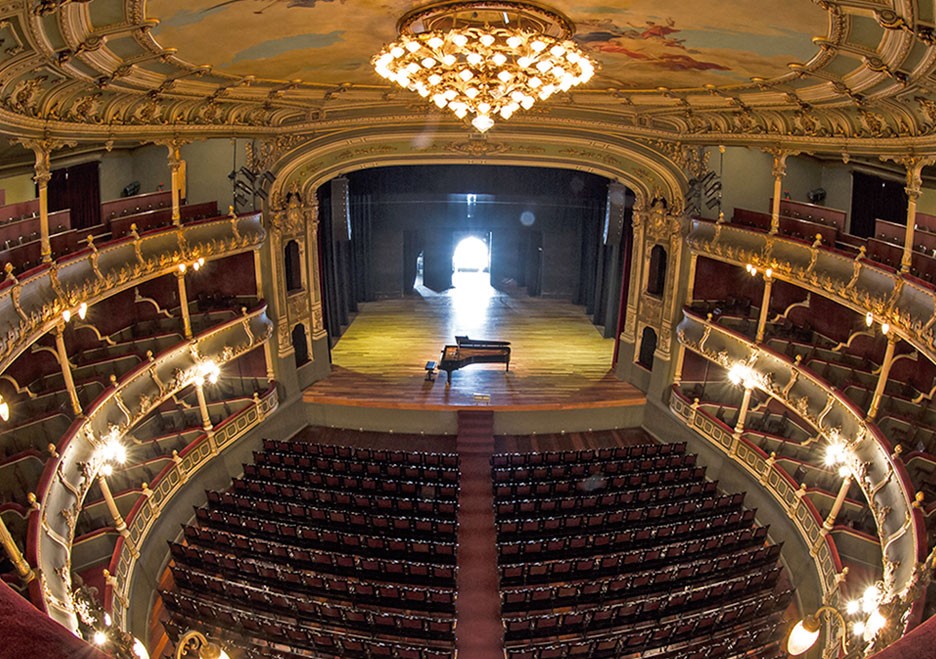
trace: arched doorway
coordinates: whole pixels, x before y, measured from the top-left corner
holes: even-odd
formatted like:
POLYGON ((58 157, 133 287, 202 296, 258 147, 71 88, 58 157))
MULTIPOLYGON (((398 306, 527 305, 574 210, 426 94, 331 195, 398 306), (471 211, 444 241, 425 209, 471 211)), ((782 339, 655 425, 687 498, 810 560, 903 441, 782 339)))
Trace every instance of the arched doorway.
POLYGON ((655 330, 647 325, 642 332, 637 363, 649 370, 652 370, 655 352, 657 344, 657 336, 655 330))
POLYGON ((488 288, 490 284, 490 268, 491 264, 490 235, 471 234, 461 239, 457 244, 453 252, 452 261, 452 287, 483 288, 488 288))
POLYGON ((650 255, 649 269, 647 287, 647 293, 656 296, 662 296, 664 291, 667 266, 667 255, 665 249, 660 245, 655 245, 652 249, 650 255))
POLYGON ((301 366, 309 361, 309 356, 308 345, 304 326, 300 323, 295 326, 291 333, 292 344, 294 351, 296 367, 301 366))

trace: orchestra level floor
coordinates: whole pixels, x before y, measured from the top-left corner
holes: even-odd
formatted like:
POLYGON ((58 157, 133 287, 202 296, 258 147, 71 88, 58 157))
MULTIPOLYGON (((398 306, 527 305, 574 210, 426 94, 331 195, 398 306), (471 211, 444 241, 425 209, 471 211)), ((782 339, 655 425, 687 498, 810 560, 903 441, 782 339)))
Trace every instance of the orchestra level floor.
POLYGON ((439 294, 423 287, 407 298, 364 303, 332 351, 332 374, 304 391, 304 401, 316 403, 389 407, 401 409, 439 409, 482 405, 501 410, 561 409, 642 405, 646 399, 638 389, 614 377, 611 371, 613 340, 604 338, 581 307, 566 301, 528 296, 519 290, 497 291, 476 276, 456 276, 456 287, 439 294), (443 345, 455 343, 455 335, 466 335, 473 339, 504 340, 512 342, 509 372, 500 364, 474 364, 453 372, 452 386, 447 386, 445 372, 439 372, 434 382, 425 381, 425 362, 439 361, 443 345))

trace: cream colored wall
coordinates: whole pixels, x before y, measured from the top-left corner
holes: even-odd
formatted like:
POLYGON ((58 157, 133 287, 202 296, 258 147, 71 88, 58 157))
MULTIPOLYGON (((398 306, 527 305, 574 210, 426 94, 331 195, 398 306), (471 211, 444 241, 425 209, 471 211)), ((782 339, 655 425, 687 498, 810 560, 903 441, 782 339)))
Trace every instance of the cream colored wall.
POLYGON ((245 165, 245 147, 247 140, 214 139, 185 145, 181 151, 187 167, 187 199, 189 203, 197 203, 217 201, 220 212, 226 212, 232 201, 232 183, 228 176, 232 170, 236 170, 245 165))
POLYGON ((924 214, 936 216, 936 188, 924 187, 921 195, 918 200, 917 211, 924 214))
MULTIPOLYGON (((739 208, 761 212, 770 212, 770 200, 773 195, 773 157, 769 154, 756 149, 728 147, 724 155, 724 162, 722 174, 722 209, 729 220, 735 208, 739 208)), ((807 193, 822 184, 822 167, 818 162, 810 158, 798 157, 789 157, 786 164, 786 173, 783 183, 783 191, 789 193, 792 199, 807 202, 807 193)), ((719 152, 714 148, 710 161, 710 168, 715 171, 719 171, 719 152)))
POLYGON ((5 204, 12 204, 35 199, 36 197, 35 183, 32 179, 32 174, 22 174, 4 178, 0 178, 0 189, 5 190, 5 204))
MULTIPOLYGON (((709 148, 709 169, 717 173, 722 170, 722 209, 729 221, 735 208, 770 213, 770 200, 773 195, 772 156, 760 150, 736 147, 727 148, 722 162, 718 148, 709 148)), ((825 206, 850 212, 851 200, 851 170, 844 164, 824 164, 807 156, 792 156, 787 159, 783 188, 793 200, 807 202, 809 191, 821 186, 826 192, 825 206)), ((704 208, 702 216, 712 219, 717 217, 717 208, 710 209, 704 208)), ((936 208, 936 191, 934 191, 933 203, 936 208)))
POLYGON ((119 198, 123 189, 134 180, 134 163, 132 153, 123 151, 103 155, 99 166, 100 188, 100 198, 102 202, 119 198))

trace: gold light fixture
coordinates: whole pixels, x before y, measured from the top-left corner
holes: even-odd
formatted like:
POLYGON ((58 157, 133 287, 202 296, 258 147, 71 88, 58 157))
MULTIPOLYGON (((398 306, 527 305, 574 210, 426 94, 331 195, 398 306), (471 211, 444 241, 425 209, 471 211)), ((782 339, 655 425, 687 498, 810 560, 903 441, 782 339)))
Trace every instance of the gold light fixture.
POLYGON ((379 75, 429 100, 441 109, 447 108, 460 118, 471 117, 471 124, 482 133, 494 125, 495 119, 507 120, 520 109, 528 110, 537 102, 586 82, 593 76, 596 65, 571 39, 575 29, 572 22, 557 11, 529 3, 500 0, 459 1, 435 2, 409 12, 398 21, 399 38, 375 55, 371 62, 379 75))
POLYGON ((797 622, 790 632, 786 642, 786 650, 789 655, 796 656, 803 654, 813 646, 818 639, 820 631, 820 618, 822 613, 828 613, 835 616, 840 623, 841 627, 840 639, 842 651, 847 654, 847 648, 845 634, 845 620, 839 611, 831 606, 821 606, 814 614, 806 616, 797 622))
POLYGON ((194 657, 198 659, 230 659, 229 655, 218 645, 209 641, 205 635, 198 631, 194 630, 189 630, 182 635, 179 640, 176 647, 175 659, 181 659, 184 657, 194 657))

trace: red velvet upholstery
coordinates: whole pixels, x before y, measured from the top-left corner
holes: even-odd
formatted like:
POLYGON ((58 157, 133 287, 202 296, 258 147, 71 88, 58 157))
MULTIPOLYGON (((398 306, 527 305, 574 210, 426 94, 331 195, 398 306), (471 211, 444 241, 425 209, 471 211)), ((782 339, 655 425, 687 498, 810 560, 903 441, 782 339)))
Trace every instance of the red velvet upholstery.
POLYGON ((86 643, 36 609, 25 599, 19 595, 5 583, 0 580, 0 659, 107 659, 106 655, 86 643))

